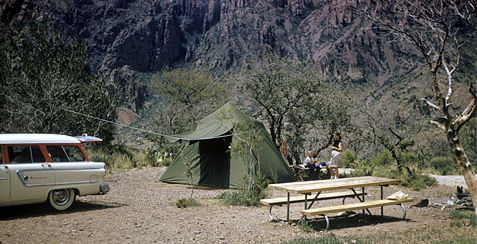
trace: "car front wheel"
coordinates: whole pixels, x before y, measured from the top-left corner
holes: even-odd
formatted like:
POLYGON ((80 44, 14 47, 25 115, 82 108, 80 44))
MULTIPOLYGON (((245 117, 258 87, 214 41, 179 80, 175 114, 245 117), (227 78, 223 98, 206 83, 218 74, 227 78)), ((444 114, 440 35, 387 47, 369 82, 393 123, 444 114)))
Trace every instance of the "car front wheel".
POLYGON ((75 191, 72 189, 57 189, 59 190, 54 190, 49 193, 49 200, 50 204, 54 209, 62 211, 67 209, 72 205, 75 200, 76 194, 75 196, 75 191))

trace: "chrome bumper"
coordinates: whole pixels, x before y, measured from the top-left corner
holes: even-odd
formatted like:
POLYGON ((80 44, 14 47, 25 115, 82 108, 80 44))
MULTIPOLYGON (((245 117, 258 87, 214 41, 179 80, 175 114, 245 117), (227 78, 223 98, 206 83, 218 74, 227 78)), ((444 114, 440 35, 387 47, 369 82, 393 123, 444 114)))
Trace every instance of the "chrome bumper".
POLYGON ((105 183, 104 183, 100 185, 100 190, 102 194, 105 194, 109 192, 110 191, 110 187, 109 184, 105 183))

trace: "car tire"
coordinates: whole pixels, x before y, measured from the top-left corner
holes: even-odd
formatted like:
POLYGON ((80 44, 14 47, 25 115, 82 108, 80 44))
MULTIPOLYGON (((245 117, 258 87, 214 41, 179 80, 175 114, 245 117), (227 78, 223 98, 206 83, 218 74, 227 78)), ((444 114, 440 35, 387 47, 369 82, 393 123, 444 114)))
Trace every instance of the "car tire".
POLYGON ((62 211, 67 209, 72 205, 75 200, 76 196, 75 191, 72 189, 58 189, 50 192, 48 197, 50 205, 54 208, 54 209, 62 211))

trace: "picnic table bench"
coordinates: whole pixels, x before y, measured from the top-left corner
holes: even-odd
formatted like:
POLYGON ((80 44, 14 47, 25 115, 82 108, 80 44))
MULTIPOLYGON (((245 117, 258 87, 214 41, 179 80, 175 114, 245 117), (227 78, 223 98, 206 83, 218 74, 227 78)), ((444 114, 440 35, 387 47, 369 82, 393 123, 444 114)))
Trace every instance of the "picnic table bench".
POLYGON ((360 195, 364 195, 368 194, 364 192, 359 192, 355 193, 346 191, 347 192, 340 192, 322 193, 318 195, 312 199, 308 199, 307 195, 302 195, 290 197, 290 200, 286 197, 273 198, 265 199, 261 199, 260 202, 264 205, 269 206, 269 216, 273 222, 279 219, 273 217, 272 212, 272 207, 278 205, 276 206, 280 206, 284 204, 293 203, 297 203, 304 202, 305 206, 305 209, 309 209, 312 205, 315 200, 326 200, 343 198, 343 205, 346 198, 355 198, 356 194, 360 195), (311 204, 307 207, 308 200, 311 200, 311 204))
POLYGON ((406 214, 406 210, 402 203, 410 202, 415 201, 411 198, 401 199, 402 200, 394 199, 385 199, 372 201, 355 203, 351 204, 343 205, 337 205, 333 206, 301 210, 300 213, 306 216, 321 215, 325 217, 326 223, 326 231, 329 227, 329 220, 326 214, 330 213, 334 213, 348 211, 373 208, 376 207, 380 207, 392 205, 400 205, 404 211, 403 220, 405 220, 406 214))

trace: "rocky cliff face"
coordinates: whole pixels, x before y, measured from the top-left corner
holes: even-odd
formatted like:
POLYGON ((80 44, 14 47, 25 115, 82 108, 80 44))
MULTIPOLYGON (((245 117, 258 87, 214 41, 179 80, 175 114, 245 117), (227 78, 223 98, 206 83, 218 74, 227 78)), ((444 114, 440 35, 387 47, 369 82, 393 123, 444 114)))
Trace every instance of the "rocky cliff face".
MULTIPOLYGON (((406 71, 406 67, 398 65, 400 57, 394 52, 395 48, 381 39, 376 31, 360 10, 360 1, 356 0, 109 0, 102 1, 84 0, 0 0, 0 18, 4 21, 18 21, 25 17, 27 12, 32 12, 34 19, 46 21, 53 20, 61 24, 70 32, 91 43, 91 50, 94 56, 93 68, 120 77, 131 77, 133 73, 148 73, 155 72, 166 66, 184 66, 207 67, 219 73, 228 73, 247 66, 249 61, 263 58, 269 51, 302 59, 312 59, 316 61, 319 69, 329 79, 337 82, 360 83, 367 82, 379 86, 392 76, 406 71)), ((145 85, 123 81, 130 96, 128 101, 135 110, 141 107, 146 95, 145 85)))

